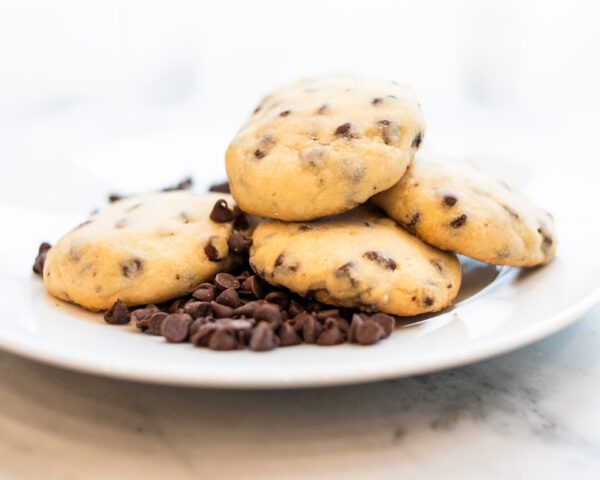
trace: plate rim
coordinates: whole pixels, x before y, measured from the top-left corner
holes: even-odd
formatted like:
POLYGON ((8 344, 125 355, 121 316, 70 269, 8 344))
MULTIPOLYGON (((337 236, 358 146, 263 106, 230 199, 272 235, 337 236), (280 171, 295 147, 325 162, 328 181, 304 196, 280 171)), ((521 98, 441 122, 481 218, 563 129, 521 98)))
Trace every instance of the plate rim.
POLYGON ((368 383, 414 376, 442 371, 493 358, 524 347, 549 336, 575 323, 600 303, 600 285, 587 295, 553 315, 537 323, 503 335, 500 341, 496 338, 490 338, 477 342, 449 360, 446 354, 431 354, 418 365, 408 366, 388 365, 374 369, 370 367, 351 372, 341 371, 334 376, 322 375, 307 377, 302 375, 287 379, 285 375, 273 375, 269 378, 248 378, 223 376, 220 372, 203 377, 189 375, 175 372, 172 376, 157 374, 151 370, 126 369, 104 366, 88 359, 75 359, 67 352, 58 354, 44 347, 32 349, 30 344, 17 335, 13 338, 0 334, 0 348, 11 353, 32 360, 68 370, 109 378, 150 384, 200 388, 212 388, 236 390, 267 389, 273 390, 329 387, 368 383))

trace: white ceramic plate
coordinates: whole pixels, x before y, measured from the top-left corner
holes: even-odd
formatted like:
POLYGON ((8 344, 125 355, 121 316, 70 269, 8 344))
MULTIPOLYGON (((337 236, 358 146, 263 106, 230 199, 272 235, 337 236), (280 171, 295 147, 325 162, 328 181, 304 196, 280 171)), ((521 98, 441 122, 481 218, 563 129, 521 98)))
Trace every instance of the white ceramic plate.
MULTIPOLYGON (((568 172, 548 172, 536 175, 526 168, 499 161, 487 162, 499 176, 519 185, 554 213, 559 227, 560 245, 558 259, 545 268, 527 271, 506 268, 498 269, 464 259, 464 284, 459 301, 453 309, 397 329, 390 338, 373 347, 348 345, 326 348, 303 345, 259 354, 248 351, 214 352, 189 345, 170 345, 159 338, 138 333, 133 326, 118 327, 106 325, 100 317, 47 296, 39 278, 30 273, 37 245, 43 240, 55 241, 59 234, 80 222, 87 212, 100 204, 102 196, 112 187, 122 188, 135 182, 135 174, 123 179, 123 164, 114 152, 83 158, 46 168, 41 175, 31 179, 31 165, 15 167, 0 179, 0 223, 3 232, 0 253, 0 297, 3 307, 0 317, 0 346, 21 355, 63 367, 115 377, 142 381, 193 386, 249 388, 280 388, 344 384, 420 374, 470 363, 510 351, 551 334, 575 321, 600 300, 600 217, 586 197, 594 189, 592 184, 585 188, 585 181, 568 172)), ((202 167, 212 180, 222 179, 221 165, 202 167)), ((175 180, 179 170, 170 166, 170 180, 175 180)), ((135 185, 140 189, 158 186, 155 178, 152 185, 135 185)), ((205 177, 198 190, 210 183, 205 177)))

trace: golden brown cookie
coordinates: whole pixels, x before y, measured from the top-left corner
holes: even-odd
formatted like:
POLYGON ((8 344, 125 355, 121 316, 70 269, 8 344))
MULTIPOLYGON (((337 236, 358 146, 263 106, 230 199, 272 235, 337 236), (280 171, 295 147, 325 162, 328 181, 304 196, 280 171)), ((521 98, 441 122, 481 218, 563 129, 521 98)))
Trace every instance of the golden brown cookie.
POLYGON ((319 301, 333 305, 400 315, 413 315, 438 311, 452 304, 461 284, 461 267, 455 255, 441 251, 422 242, 371 207, 362 206, 343 215, 306 223, 288 223, 267 219, 254 231, 250 262, 256 272, 273 285, 283 286, 301 295, 314 295, 319 301))
POLYGON ((391 82, 342 77, 328 77, 296 83, 283 88, 266 98, 232 141, 226 155, 226 165, 233 196, 244 211, 260 216, 290 221, 310 220, 347 211, 363 203, 371 196, 389 188, 400 180, 420 144, 425 126, 420 107, 411 89, 391 82))

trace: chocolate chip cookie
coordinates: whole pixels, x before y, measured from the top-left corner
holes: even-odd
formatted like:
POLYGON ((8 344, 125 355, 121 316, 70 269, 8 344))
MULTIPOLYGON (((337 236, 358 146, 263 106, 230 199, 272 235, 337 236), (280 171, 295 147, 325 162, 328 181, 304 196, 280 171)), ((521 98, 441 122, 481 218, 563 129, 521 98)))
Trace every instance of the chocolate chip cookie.
POLYGON ((243 210, 251 214, 288 221, 306 221, 347 211, 363 203, 371 196, 389 188, 400 180, 422 140, 425 126, 420 106, 411 90, 392 82, 365 80, 348 77, 329 77, 295 83, 280 90, 264 99, 255 112, 234 138, 226 154, 226 165, 233 196, 243 210))
POLYGON ((336 306, 358 308, 364 311, 376 311, 405 316, 438 311, 452 304, 461 284, 461 267, 455 255, 441 251, 426 244, 403 229, 372 207, 363 206, 342 215, 305 223, 289 223, 267 219, 258 226, 253 236, 253 245, 250 252, 250 264, 256 273, 273 285, 282 286, 304 296, 313 296, 319 301, 336 306))
POLYGON ((388 215, 426 242, 439 248, 456 252, 490 264, 529 267, 547 263, 555 257, 557 246, 557 236, 553 218, 529 199, 502 182, 494 179, 465 162, 428 151, 419 151, 408 173, 393 188, 374 197, 371 201, 386 211, 388 215))
POLYGON ((118 298, 127 306, 162 302, 186 294, 199 284, 218 273, 229 270, 233 263, 230 244, 235 247, 235 233, 232 237, 235 219, 225 202, 233 207, 233 199, 228 194, 214 194, 198 195, 187 192, 167 192, 126 198, 115 202, 64 236, 48 251, 43 270, 44 282, 52 295, 94 311, 109 309, 118 298))

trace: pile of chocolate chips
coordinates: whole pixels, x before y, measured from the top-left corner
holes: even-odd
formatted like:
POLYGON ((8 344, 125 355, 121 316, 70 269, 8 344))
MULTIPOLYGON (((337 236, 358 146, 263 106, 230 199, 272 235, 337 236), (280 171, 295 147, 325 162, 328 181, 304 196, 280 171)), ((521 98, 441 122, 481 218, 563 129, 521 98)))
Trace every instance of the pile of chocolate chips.
POLYGON ((250 271, 246 265, 234 273, 218 273, 212 282, 200 284, 190 295, 162 305, 148 305, 131 311, 119 300, 105 315, 105 320, 111 324, 126 324, 133 321, 142 332, 153 335, 161 335, 170 343, 190 342, 197 346, 218 350, 238 350, 248 346, 255 351, 264 351, 306 343, 322 346, 331 346, 349 342, 364 345, 371 345, 389 336, 395 325, 395 318, 383 313, 367 314, 345 309, 333 308, 317 301, 296 296, 286 290, 268 285, 250 271))

